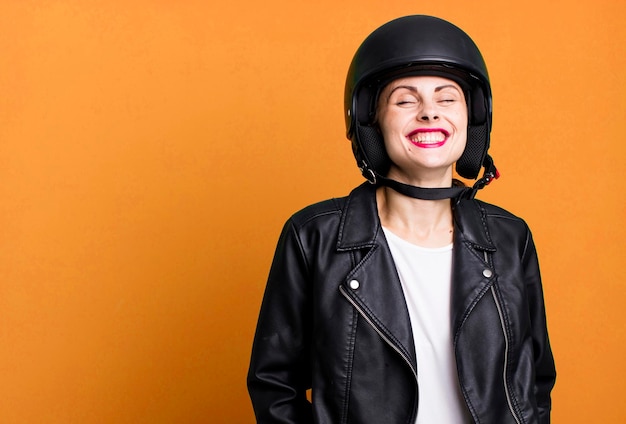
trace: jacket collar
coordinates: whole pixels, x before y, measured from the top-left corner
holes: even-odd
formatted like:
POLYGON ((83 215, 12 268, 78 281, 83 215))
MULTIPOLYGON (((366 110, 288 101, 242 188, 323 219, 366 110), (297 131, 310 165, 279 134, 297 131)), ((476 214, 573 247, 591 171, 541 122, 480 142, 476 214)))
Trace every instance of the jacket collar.
POLYGON ((369 183, 363 183, 352 191, 347 199, 347 203, 343 211, 340 224, 337 245, 338 251, 347 250, 353 250, 373 246, 380 229, 380 221, 378 215, 376 197, 376 186, 369 183))
MULTIPOLYGON (((352 191, 348 197, 341 219, 338 237, 337 247, 338 251, 358 249, 374 245, 381 227, 377 209, 376 196, 376 186, 369 183, 363 183, 352 191)), ((472 199, 458 201, 454 208, 454 215, 456 235, 455 242, 460 241, 470 244, 479 250, 496 251, 491 239, 486 222, 485 212, 477 201, 472 199)))
POLYGON ((457 202, 454 208, 455 234, 455 242, 462 240, 480 250, 489 251, 496 251, 495 247, 491 239, 486 221, 486 213, 477 200, 473 199, 464 199, 457 202))

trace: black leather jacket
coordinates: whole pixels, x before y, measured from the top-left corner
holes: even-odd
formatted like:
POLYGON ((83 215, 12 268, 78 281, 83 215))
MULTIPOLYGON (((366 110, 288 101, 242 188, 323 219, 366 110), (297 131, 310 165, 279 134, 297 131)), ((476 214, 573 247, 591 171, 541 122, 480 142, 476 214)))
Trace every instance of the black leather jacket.
MULTIPOLYGON (((408 311, 394 263, 378 219, 374 187, 366 183, 353 191, 349 197, 322 202, 299 211, 286 223, 280 238, 269 277, 257 327, 248 378, 248 387, 258 423, 333 423, 414 424, 419 403, 417 361, 408 311), (306 392, 312 387, 312 404, 306 392)), ((461 390, 474 422, 495 424, 550 423, 551 393, 556 374, 547 332, 541 282, 535 249, 529 229, 523 221, 500 208, 475 200, 462 200, 454 208, 453 286, 451 324, 461 390)))

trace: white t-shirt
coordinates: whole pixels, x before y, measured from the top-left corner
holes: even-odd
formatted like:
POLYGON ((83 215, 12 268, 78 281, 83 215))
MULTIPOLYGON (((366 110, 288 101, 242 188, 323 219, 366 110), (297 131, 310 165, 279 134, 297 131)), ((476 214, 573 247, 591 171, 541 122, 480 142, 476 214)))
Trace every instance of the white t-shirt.
POLYGON ((406 241, 388 230, 383 228, 400 278, 410 317, 416 349, 419 392, 419 402, 416 424, 462 424, 473 422, 463 399, 459 385, 451 331, 451 290, 452 244, 441 248, 424 248, 406 241))

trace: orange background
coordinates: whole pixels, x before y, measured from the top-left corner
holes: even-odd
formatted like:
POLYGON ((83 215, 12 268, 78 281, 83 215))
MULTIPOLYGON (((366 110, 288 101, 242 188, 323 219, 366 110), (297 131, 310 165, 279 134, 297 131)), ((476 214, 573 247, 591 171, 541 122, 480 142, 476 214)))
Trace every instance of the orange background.
POLYGON ((479 195, 524 217, 533 228, 542 266, 552 342, 559 374, 554 394, 554 423, 626 423, 624 363, 626 314, 624 165, 626 118, 626 7, 619 0, 529 1, 524 2, 443 0, 431 4, 396 0, 242 1, 2 0, 0 10, 0 423, 252 423, 253 417, 244 383, 256 317, 273 251, 282 224, 292 212, 314 201, 345 194, 361 181, 344 134, 342 107, 344 77, 354 49, 375 27, 397 16, 416 13, 434 14, 451 20, 469 32, 480 46, 489 65, 494 94, 493 153, 503 177, 479 195))

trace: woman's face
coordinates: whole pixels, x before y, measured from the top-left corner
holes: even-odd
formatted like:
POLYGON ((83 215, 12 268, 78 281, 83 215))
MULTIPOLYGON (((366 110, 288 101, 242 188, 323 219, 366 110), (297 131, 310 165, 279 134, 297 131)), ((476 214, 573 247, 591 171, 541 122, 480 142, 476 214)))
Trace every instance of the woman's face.
POLYGON ((467 140, 468 114, 464 93, 458 84, 449 79, 433 76, 414 76, 394 80, 383 89, 379 97, 377 114, 378 122, 384 138, 387 152, 392 162, 388 177, 423 187, 448 186, 452 177, 452 166, 462 154, 467 140))

